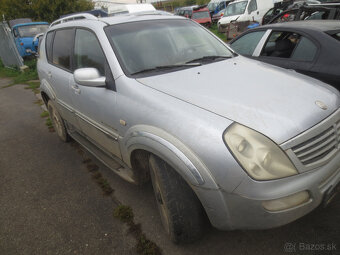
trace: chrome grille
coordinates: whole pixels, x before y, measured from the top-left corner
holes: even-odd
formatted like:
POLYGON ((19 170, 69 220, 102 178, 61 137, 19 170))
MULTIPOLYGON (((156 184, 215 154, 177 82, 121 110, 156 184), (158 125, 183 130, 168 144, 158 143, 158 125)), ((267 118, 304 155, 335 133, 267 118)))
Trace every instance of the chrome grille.
POLYGON ((292 150, 303 165, 308 166, 315 163, 327 162, 329 160, 336 154, 340 147, 340 120, 330 127, 319 134, 293 147, 292 146, 292 150))

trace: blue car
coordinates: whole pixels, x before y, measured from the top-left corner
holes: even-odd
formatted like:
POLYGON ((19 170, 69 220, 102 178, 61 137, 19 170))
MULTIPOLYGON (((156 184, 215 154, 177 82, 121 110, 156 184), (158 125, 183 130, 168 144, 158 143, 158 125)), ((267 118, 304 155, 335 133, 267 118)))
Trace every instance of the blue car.
POLYGON ((48 29, 49 25, 47 22, 32 22, 28 23, 24 23, 15 25, 11 28, 13 33, 16 46, 19 52, 22 57, 26 57, 36 53, 38 46, 38 40, 34 41, 34 37, 39 34, 44 33, 48 29))

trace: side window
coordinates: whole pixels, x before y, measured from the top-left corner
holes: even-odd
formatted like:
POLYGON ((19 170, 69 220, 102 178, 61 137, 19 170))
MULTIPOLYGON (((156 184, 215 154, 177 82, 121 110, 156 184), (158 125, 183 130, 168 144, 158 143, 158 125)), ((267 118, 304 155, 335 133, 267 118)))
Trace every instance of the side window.
POLYGON ((245 35, 240 38, 233 43, 232 43, 231 47, 238 53, 242 55, 246 55, 251 56, 259 42, 265 33, 267 31, 259 31, 255 32, 252 32, 245 35))
POLYGON ((73 29, 65 29, 61 30, 56 30, 53 44, 52 63, 65 69, 70 70, 71 65, 70 63, 71 57, 70 59, 73 42, 73 37, 74 33, 73 29))
POLYGON ((274 31, 270 36, 260 56, 266 56, 284 58, 295 60, 304 61, 312 61, 316 55, 317 49, 316 45, 308 39, 304 37, 299 34, 293 32, 279 31, 274 31))
POLYGON ((256 0, 251 0, 249 3, 248 10, 249 15, 250 13, 257 10, 257 4, 256 0))
POLYGON ((45 41, 46 50, 46 54, 48 62, 52 62, 52 42, 54 33, 53 31, 48 33, 47 33, 45 41))
POLYGON ((75 69, 88 67, 92 67, 98 69, 98 70, 102 76, 105 76, 105 67, 106 59, 95 34, 87 30, 81 29, 77 29, 75 38, 74 59, 74 67, 75 69))
POLYGON ((306 61, 313 61, 314 58, 317 52, 317 47, 314 45, 315 44, 305 37, 301 37, 298 44, 291 57, 291 59, 295 60, 306 61))

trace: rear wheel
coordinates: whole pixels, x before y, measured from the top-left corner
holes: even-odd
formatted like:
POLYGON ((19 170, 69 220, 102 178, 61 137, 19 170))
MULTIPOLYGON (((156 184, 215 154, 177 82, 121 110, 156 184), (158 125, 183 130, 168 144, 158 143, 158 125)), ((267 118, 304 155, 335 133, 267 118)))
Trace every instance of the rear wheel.
POLYGON ((153 155, 151 155, 149 159, 151 177, 155 195, 161 218, 163 225, 171 240, 175 243, 187 243, 192 242, 198 239, 202 236, 205 222, 205 215, 202 206, 194 193, 190 187, 176 171, 164 161, 153 155))
POLYGON ((68 142, 70 138, 67 132, 66 127, 63 120, 57 110, 55 106, 51 100, 49 100, 47 105, 50 117, 54 128, 61 140, 65 141, 63 142, 68 142))

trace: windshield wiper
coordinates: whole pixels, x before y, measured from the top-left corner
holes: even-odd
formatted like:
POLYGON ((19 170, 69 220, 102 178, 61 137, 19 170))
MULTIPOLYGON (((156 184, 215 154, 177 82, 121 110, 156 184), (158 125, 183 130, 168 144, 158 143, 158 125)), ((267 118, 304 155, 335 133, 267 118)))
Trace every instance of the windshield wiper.
POLYGON ((213 55, 209 56, 204 56, 200 58, 194 59, 186 62, 186 64, 197 62, 212 61, 217 59, 221 60, 224 59, 233 58, 230 56, 224 56, 213 55))
POLYGON ((199 66, 202 64, 200 63, 183 63, 185 64, 180 64, 168 65, 158 66, 151 68, 141 70, 131 74, 132 75, 143 73, 155 71, 159 71, 167 69, 177 68, 182 67, 190 67, 199 66))

